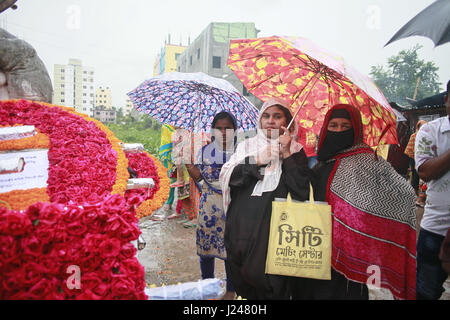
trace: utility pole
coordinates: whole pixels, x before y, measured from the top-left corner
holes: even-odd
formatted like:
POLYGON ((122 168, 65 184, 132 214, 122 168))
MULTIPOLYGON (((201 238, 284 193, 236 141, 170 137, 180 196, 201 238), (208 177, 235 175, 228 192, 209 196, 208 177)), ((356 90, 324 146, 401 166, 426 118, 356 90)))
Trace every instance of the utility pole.
POLYGON ((420 75, 417 79, 416 87, 415 90, 414 94, 413 99, 416 100, 417 92, 418 92, 418 88, 420 83, 420 78, 421 80, 420 75))
POLYGON ((420 77, 420 75, 417 79, 416 85, 414 93, 413 98, 406 97, 404 98, 412 104, 414 104, 416 102, 417 92, 418 94, 418 89, 420 82, 421 78, 420 77))

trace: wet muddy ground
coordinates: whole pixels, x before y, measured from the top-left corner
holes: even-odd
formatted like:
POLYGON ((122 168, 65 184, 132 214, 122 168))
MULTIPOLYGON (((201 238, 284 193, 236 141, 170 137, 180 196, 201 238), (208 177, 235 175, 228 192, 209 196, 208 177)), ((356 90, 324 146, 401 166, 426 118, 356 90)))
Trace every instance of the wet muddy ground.
MULTIPOLYGON (((152 221, 150 216, 141 219, 139 225, 146 243, 145 249, 138 251, 138 259, 145 268, 147 284, 153 284, 157 286, 174 284, 201 280, 201 275, 199 262, 199 258, 196 252, 196 228, 186 228, 180 223, 181 218, 159 221, 152 221)), ((215 278, 226 279, 223 260, 215 259, 215 278)), ((156 213, 159 215, 164 213, 161 209, 156 213)), ((174 212, 166 213, 168 215, 174 212)))
MULTIPOLYGON (((170 220, 166 219, 162 221, 152 221, 150 217, 146 217, 140 220, 139 225, 146 243, 145 248, 137 253, 138 259, 145 269, 146 274, 145 278, 148 285, 170 285, 201 280, 201 276, 199 262, 199 258, 196 252, 196 232, 195 228, 185 228, 180 222, 180 218, 170 220)), ((389 291, 384 289, 369 288, 369 298, 372 300, 391 300, 393 298, 389 291)), ((223 280, 226 278, 223 260, 216 259, 215 268, 215 277, 223 280)), ((442 295, 441 300, 450 300, 450 277, 444 285, 446 292, 442 295)), ((174 212, 164 213, 161 209, 154 213, 160 215, 162 214, 169 215, 174 212)), ((423 209, 418 210, 418 220, 420 220, 423 209)))

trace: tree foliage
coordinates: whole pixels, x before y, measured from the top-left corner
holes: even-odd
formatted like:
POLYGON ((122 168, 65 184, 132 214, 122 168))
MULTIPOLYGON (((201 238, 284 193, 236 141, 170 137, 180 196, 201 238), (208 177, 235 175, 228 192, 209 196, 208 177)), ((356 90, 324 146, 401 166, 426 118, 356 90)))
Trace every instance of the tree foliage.
POLYGON ((146 151, 155 156, 157 156, 159 151, 161 132, 161 127, 160 123, 147 115, 145 114, 137 120, 130 116, 122 116, 117 118, 117 124, 108 124, 108 128, 121 140, 125 143, 142 143, 146 151))
POLYGON ((420 76, 420 80, 415 99, 416 101, 439 93, 441 84, 437 72, 440 69, 432 62, 427 62, 419 58, 418 51, 423 47, 418 45, 408 50, 402 50, 396 55, 389 57, 386 68, 380 65, 371 67, 370 75, 374 81, 383 93, 388 101, 396 102, 402 105, 409 105, 410 101, 407 98, 413 99, 415 92, 418 79, 420 76))

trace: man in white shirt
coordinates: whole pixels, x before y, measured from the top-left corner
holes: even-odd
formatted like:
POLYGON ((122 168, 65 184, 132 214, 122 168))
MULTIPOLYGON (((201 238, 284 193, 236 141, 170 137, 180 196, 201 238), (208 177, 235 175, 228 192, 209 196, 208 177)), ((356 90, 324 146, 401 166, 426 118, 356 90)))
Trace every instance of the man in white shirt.
POLYGON ((446 107, 447 115, 423 125, 417 135, 415 143, 415 160, 418 171, 419 177, 427 183, 427 197, 417 245, 417 278, 416 289, 417 299, 439 299, 444 290, 442 285, 449 275, 443 270, 439 256, 440 247, 450 226, 450 80, 447 84, 447 93, 444 99, 446 107))

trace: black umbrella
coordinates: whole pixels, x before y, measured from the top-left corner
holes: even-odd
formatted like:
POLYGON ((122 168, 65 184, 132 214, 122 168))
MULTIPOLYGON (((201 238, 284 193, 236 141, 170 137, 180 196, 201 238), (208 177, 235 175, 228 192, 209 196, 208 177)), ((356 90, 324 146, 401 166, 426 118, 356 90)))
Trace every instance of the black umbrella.
POLYGON ((416 35, 429 37, 434 43, 436 47, 450 41, 450 0, 437 0, 414 17, 405 25, 387 42, 385 46, 397 40, 416 35))

